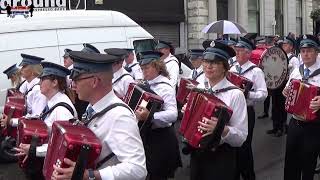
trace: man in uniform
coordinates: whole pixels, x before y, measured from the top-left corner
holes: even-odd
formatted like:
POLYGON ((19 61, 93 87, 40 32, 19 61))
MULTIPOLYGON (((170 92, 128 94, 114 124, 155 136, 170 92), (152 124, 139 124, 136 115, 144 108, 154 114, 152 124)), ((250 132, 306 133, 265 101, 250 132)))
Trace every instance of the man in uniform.
POLYGON ((253 86, 251 90, 245 95, 247 99, 248 121, 248 135, 246 140, 238 152, 238 166, 239 170, 238 175, 238 180, 241 174, 244 180, 254 180, 255 178, 253 157, 251 144, 252 142, 253 131, 255 122, 255 113, 254 106, 256 101, 262 101, 266 98, 268 94, 267 90, 263 71, 250 61, 249 60, 252 50, 255 49, 255 45, 248 39, 241 37, 235 46, 237 63, 229 70, 247 78, 253 82, 253 86))
MULTIPOLYGON (((100 140, 102 145, 102 151, 96 162, 104 162, 101 166, 96 169, 86 169, 84 175, 84 179, 104 179, 109 180, 117 179, 144 180, 147 174, 146 167, 146 160, 143 145, 140 136, 136 118, 131 109, 121 100, 114 94, 112 86, 112 77, 113 79, 112 64, 118 60, 118 57, 110 55, 75 51, 71 51, 70 55, 74 62, 74 68, 72 69, 70 77, 73 81, 73 87, 81 99, 89 102, 90 104, 86 113, 88 117, 93 119, 85 119, 84 122, 88 128, 90 128, 100 140), (99 112, 113 105, 113 108, 99 116, 92 117, 92 115, 99 112), (107 161, 103 161, 103 159, 113 153, 114 155, 107 161)), ((64 159, 65 163, 71 167, 67 168, 61 168, 54 166, 54 171, 52 179, 57 180, 66 179, 70 179, 74 170, 75 163, 68 159, 64 159)))
POLYGON ((172 86, 172 87, 176 87, 178 82, 179 70, 179 62, 177 58, 173 55, 172 54, 174 50, 173 45, 172 47, 171 43, 163 41, 159 41, 156 47, 156 50, 162 53, 161 59, 163 60, 166 65, 168 71, 170 76, 170 82, 172 86))
POLYGON ((190 48, 189 53, 190 58, 189 56, 190 61, 192 64, 194 68, 189 76, 189 78, 195 80, 200 83, 204 81, 205 76, 204 75, 202 63, 203 63, 203 54, 204 50, 200 49, 191 49, 190 48))
POLYGON ((107 53, 107 54, 115 56, 117 56, 119 60, 112 64, 113 73, 113 77, 112 82, 113 88, 117 96, 122 99, 124 98, 128 90, 129 84, 134 82, 134 80, 132 76, 126 71, 122 65, 123 65, 124 59, 127 54, 127 50, 118 48, 111 48, 103 50, 107 53))
POLYGON ((143 74, 140 66, 136 59, 133 51, 135 50, 133 49, 123 49, 127 51, 127 55, 126 53, 125 58, 124 66, 125 70, 130 73, 131 76, 136 80, 143 80, 143 74))
MULTIPOLYGON (((317 163, 317 159, 320 149, 320 143, 319 139, 320 135, 320 129, 319 116, 317 120, 308 122, 303 118, 293 115, 289 123, 287 135, 284 174, 284 180, 313 180, 315 171, 314 171, 317 163)), ((316 86, 320 87, 320 62, 317 60, 320 44, 319 40, 314 35, 303 35, 300 41, 299 47, 303 64, 298 68, 294 69, 290 76, 283 93, 286 97, 288 93, 288 87, 291 79, 299 79, 316 86)), ((320 97, 317 96, 311 100, 309 108, 313 109, 315 114, 319 112, 320 104, 320 97)))

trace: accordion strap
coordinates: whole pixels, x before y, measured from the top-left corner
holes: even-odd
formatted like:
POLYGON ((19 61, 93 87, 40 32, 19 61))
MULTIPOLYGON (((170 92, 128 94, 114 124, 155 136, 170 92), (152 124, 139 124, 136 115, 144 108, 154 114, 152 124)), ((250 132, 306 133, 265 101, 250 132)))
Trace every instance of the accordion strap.
POLYGON ((127 76, 131 76, 131 75, 126 73, 126 74, 121 75, 121 76, 112 83, 113 85, 120 81, 123 77, 127 76))
POLYGON ((304 66, 302 63, 299 67, 299 71, 301 76, 303 77, 302 80, 304 81, 308 81, 308 79, 318 75, 320 74, 320 68, 315 70, 312 74, 307 77, 304 77, 304 66))
POLYGON ((216 94, 224 92, 235 89, 240 89, 238 87, 234 86, 228 86, 228 87, 220 89, 218 89, 214 91, 211 92, 214 94, 216 94))
POLYGON ((14 88, 19 91, 20 88, 22 84, 25 84, 23 83, 27 80, 25 80, 21 82, 14 88))
POLYGON ((298 57, 294 54, 291 54, 289 58, 288 57, 289 62, 293 57, 298 57))
POLYGON ((64 102, 60 102, 58 103, 53 106, 47 111, 46 111, 40 115, 40 119, 42 119, 52 112, 56 107, 60 106, 65 107, 68 111, 69 109, 69 111, 74 117, 75 113, 72 107, 68 104, 64 102))
POLYGON ((26 91, 24 95, 27 96, 29 92, 31 92, 35 86, 39 85, 40 87, 40 84, 38 83, 33 86, 27 91, 26 91))
POLYGON ((168 64, 168 63, 173 61, 177 63, 179 67, 179 62, 177 60, 173 59, 172 59, 168 61, 164 64, 168 64))
POLYGON ((239 74, 239 75, 243 75, 248 72, 255 68, 259 67, 255 65, 254 65, 250 67, 244 71, 239 74))
MULTIPOLYGON (((90 121, 84 124, 87 126, 91 120, 97 117, 101 116, 106 113, 110 110, 116 107, 121 106, 127 108, 131 113, 132 111, 128 105, 121 103, 115 103, 107 107, 101 111, 93 115, 91 119, 89 120, 90 121)), ((112 152, 104 158, 98 162, 96 168, 98 169, 100 167, 106 162, 112 158, 115 154, 112 152)))

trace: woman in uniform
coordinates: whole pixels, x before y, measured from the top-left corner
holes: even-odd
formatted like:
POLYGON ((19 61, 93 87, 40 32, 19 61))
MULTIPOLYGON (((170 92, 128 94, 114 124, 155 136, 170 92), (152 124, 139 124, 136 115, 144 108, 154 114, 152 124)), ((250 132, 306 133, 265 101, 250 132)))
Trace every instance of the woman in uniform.
MULTIPOLYGON (((144 140, 144 147, 146 152, 148 176, 147 177, 148 180, 165 180, 174 177, 175 170, 181 165, 181 161, 178 143, 175 131, 173 125, 176 120, 178 115, 176 101, 175 88, 170 85, 169 74, 163 61, 160 60, 161 54, 162 53, 150 51, 148 52, 141 53, 140 65, 145 79, 151 90, 153 91, 162 98, 164 102, 162 110, 154 113, 152 120, 152 126, 148 134, 144 140)), ((144 107, 140 107, 135 111, 138 121, 146 121, 150 112, 144 107)))
MULTIPOLYGON (((229 107, 234 111, 228 123, 225 127, 221 136, 220 144, 216 149, 193 150, 191 153, 191 160, 190 164, 191 170, 190 180, 211 180, 213 179, 234 180, 236 172, 236 147, 240 147, 246 139, 248 132, 248 126, 246 102, 243 92, 238 89, 232 89, 213 94, 225 103, 229 107)), ((226 76, 229 68, 228 59, 236 55, 235 54, 234 50, 221 42, 216 42, 211 44, 212 47, 207 48, 203 55, 204 60, 203 64, 203 68, 205 76, 205 81, 198 85, 199 88, 208 88, 212 92, 216 92, 229 87, 234 87, 234 85, 227 80, 226 76)), ((214 117, 209 118, 204 118, 205 123, 199 121, 199 128, 205 132, 204 136, 211 135, 216 126, 218 119, 214 117)))

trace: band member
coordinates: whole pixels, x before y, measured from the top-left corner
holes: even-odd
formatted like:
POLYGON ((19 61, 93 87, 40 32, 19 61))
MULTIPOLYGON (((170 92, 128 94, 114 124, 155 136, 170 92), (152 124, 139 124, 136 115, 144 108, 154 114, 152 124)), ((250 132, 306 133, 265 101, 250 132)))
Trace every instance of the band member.
POLYGON ((128 90, 129 84, 134 82, 134 80, 132 76, 126 71, 122 65, 123 65, 124 59, 127 54, 127 50, 123 49, 115 48, 111 48, 109 49, 105 49, 104 51, 108 54, 119 57, 118 58, 118 62, 117 60, 112 66, 113 70, 113 77, 112 82, 113 88, 119 98, 123 99, 126 94, 128 90))
MULTIPOLYGON (((288 128, 286 146, 285 164, 284 171, 284 180, 313 180, 318 156, 320 148, 320 143, 318 138, 320 135, 320 127, 319 118, 315 121, 311 122, 307 122, 302 119, 298 117, 293 115, 290 121, 288 128)), ((303 63, 300 67, 304 70, 300 73, 299 68, 294 69, 289 78, 289 80, 283 93, 286 96, 288 92, 288 86, 291 79, 305 79, 309 83, 316 86, 320 87, 320 75, 316 72, 320 70, 320 62, 316 60, 318 53, 320 45, 319 40, 315 36, 311 35, 303 35, 300 41, 299 47, 303 63)), ((319 109, 319 95, 310 102, 310 108, 315 110, 315 114, 319 109)))
POLYGON ((135 57, 134 50, 135 49, 124 49, 127 50, 127 55, 125 56, 124 69, 128 72, 129 72, 132 77, 136 80, 142 80, 143 78, 143 74, 140 66, 135 57))
POLYGON ((268 94, 267 90, 263 71, 250 61, 249 60, 251 55, 251 51, 255 48, 254 44, 249 40, 245 38, 241 37, 235 47, 237 62, 229 71, 234 72, 247 78, 253 82, 253 86, 251 90, 245 95, 247 99, 248 121, 248 135, 246 140, 242 146, 238 151, 238 169, 239 167, 238 177, 242 176, 244 180, 254 180, 255 178, 253 157, 251 144, 252 142, 253 131, 255 123, 255 115, 254 104, 258 101, 262 101, 266 98, 268 94))
POLYGON ((203 58, 202 58, 204 50, 200 49, 190 49, 189 51, 190 61, 192 64, 194 68, 189 76, 189 78, 197 81, 200 83, 200 82, 204 82, 204 75, 202 63, 203 62, 203 58))
MULTIPOLYGON (((282 92, 285 86, 285 82, 280 88, 274 90, 270 90, 271 94, 272 104, 272 111, 273 129, 267 131, 267 134, 272 134, 277 137, 279 137, 283 135, 286 122, 287 118, 287 113, 285 110, 285 98, 282 94, 282 92)), ((290 37, 284 37, 284 38, 279 45, 286 53, 288 57, 289 61, 289 66, 288 64, 289 71, 290 73, 294 69, 299 67, 299 61, 293 52, 294 50, 295 44, 295 40, 290 37)))
POLYGON ((164 61, 165 64, 168 72, 169 72, 169 77, 171 85, 175 88, 177 86, 179 73, 179 62, 177 58, 173 55, 174 48, 171 44, 171 43, 163 41, 159 41, 156 47, 156 50, 162 53, 161 60, 164 61))
MULTIPOLYGON (((213 179, 234 180, 236 172, 236 147, 240 147, 246 139, 248 131, 248 127, 246 103, 244 95, 239 89, 233 89, 215 94, 216 98, 217 97, 233 110, 233 113, 229 121, 228 125, 224 128, 220 144, 216 149, 204 150, 196 150, 191 152, 191 160, 190 164, 191 170, 191 180, 211 180, 213 179)), ((225 44, 220 42, 215 42, 211 47, 207 48, 203 55, 204 60, 203 65, 204 71, 206 78, 205 82, 202 82, 198 87, 203 88, 208 86, 213 91, 220 90, 234 85, 229 82, 226 78, 227 73, 229 68, 228 59, 236 55, 233 49, 225 44)), ((211 134, 216 126, 217 118, 211 117, 210 119, 204 118, 205 123, 199 122, 200 129, 207 132, 204 136, 211 134)))
MULTIPOLYGON (((120 58, 111 55, 71 51, 70 56, 74 61, 74 65, 70 77, 73 81, 73 86, 81 100, 89 101, 91 109, 87 111, 92 113, 99 112, 108 107, 117 103, 123 104, 124 106, 119 105, 113 108, 101 116, 91 119, 86 126, 90 128, 101 141, 102 147, 101 153, 97 161, 100 161, 113 152, 115 154, 110 160, 106 162, 98 169, 86 169, 84 175, 84 179, 120 179, 141 180, 145 178, 147 173, 145 165, 146 161, 143 146, 139 132, 135 115, 114 93, 112 89, 112 79, 113 75, 112 68, 112 64, 120 58)), ((74 170, 75 163, 68 159, 64 159, 64 162, 72 167, 66 168, 61 168, 54 166, 53 180, 70 179, 74 170)))
MULTIPOLYGON (((175 170, 181 165, 181 161, 178 143, 175 131, 173 124, 177 119, 178 114, 177 109, 175 93, 175 89, 172 87, 168 78, 169 74, 163 61, 160 60, 161 53, 151 51, 142 53, 140 64, 144 77, 151 89, 153 91, 162 98, 164 102, 162 111, 154 113, 152 121, 152 128, 144 141, 147 160, 148 180, 164 180, 174 177, 175 170)), ((138 121, 146 121, 150 112, 144 107, 140 107, 135 111, 138 121)))
MULTIPOLYGON (((237 40, 233 38, 230 38, 227 40, 227 44, 228 46, 233 48, 234 50, 236 43, 237 45, 237 40)), ((228 61, 231 68, 236 62, 236 56, 235 56, 233 57, 231 57, 228 61)))
POLYGON ((295 54, 294 52, 296 44, 296 41, 292 38, 288 36, 289 37, 284 37, 284 38, 281 44, 281 48, 285 51, 289 60, 289 64, 288 66, 290 75, 295 68, 299 68, 300 64, 299 60, 295 54))
POLYGON ((21 74, 19 68, 16 67, 16 64, 15 64, 11 66, 10 67, 3 71, 3 73, 7 75, 8 79, 10 79, 12 87, 16 88, 18 90, 22 93, 25 93, 27 89, 26 84, 27 84, 25 80, 23 81, 22 82, 21 74))
POLYGON ((41 94, 40 90, 40 86, 39 84, 40 80, 38 77, 42 72, 42 67, 40 64, 43 59, 43 58, 35 56, 33 56, 25 54, 21 54, 22 58, 23 58, 22 61, 19 66, 22 66, 21 70, 21 74, 24 79, 26 79, 27 83, 27 92, 25 93, 27 101, 27 116, 35 116, 40 115, 47 103, 45 96, 41 94))
MULTIPOLYGON (((42 94, 47 98, 48 102, 45 108, 43 109, 43 113, 46 113, 50 109, 57 104, 61 102, 67 103, 72 110, 72 111, 68 110, 67 107, 62 106, 58 106, 52 110, 49 114, 42 118, 42 119, 48 127, 50 132, 54 121, 58 120, 60 121, 72 119, 77 117, 76 109, 75 108, 68 96, 69 90, 67 85, 66 78, 70 73, 70 70, 60 65, 49 62, 42 62, 41 64, 43 67, 43 72, 40 77, 40 89, 42 94)), ((18 153, 15 155, 20 156, 25 156, 25 160, 27 160, 30 148, 30 144, 21 144, 15 149, 18 153)), ((44 144, 36 148, 36 157, 45 157, 47 150, 48 144, 44 144)), ((42 174, 41 172, 42 168, 37 170, 33 170, 38 173, 33 174, 29 174, 31 179, 41 179, 42 174)))

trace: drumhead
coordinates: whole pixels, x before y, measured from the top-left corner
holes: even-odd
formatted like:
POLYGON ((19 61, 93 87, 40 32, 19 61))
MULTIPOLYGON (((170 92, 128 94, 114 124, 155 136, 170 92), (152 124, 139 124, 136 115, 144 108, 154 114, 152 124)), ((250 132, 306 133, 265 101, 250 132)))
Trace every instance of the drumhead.
POLYGON ((288 58, 286 54, 281 48, 274 46, 269 48, 264 52, 260 65, 259 64, 260 68, 264 71, 266 84, 268 89, 276 89, 282 86, 285 81, 286 81, 288 72, 288 58))

